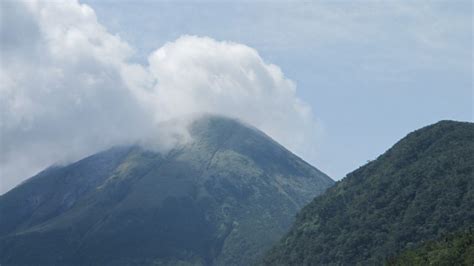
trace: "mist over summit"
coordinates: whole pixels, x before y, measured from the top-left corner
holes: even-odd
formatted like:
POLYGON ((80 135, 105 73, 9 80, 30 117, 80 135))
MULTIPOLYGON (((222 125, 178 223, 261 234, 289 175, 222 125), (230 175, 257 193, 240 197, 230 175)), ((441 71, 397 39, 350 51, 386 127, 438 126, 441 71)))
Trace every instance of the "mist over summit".
POLYGON ((75 161, 88 155, 114 146, 123 145, 146 139, 160 131, 158 123, 196 113, 210 113, 239 118, 256 126, 297 154, 311 160, 315 158, 316 138, 321 130, 312 117, 311 108, 297 96, 295 83, 285 76, 279 67, 265 61, 255 49, 240 43, 218 40, 206 36, 184 35, 155 48, 149 55, 147 62, 137 63, 131 60, 134 53, 133 47, 119 36, 111 33, 99 22, 94 11, 90 6, 74 1, 64 1, 59 4, 51 1, 15 1, 7 0, 1 2, 2 8, 1 25, 22 25, 18 27, 0 27, 2 38, 2 56, 0 72, 0 126, 1 138, 0 165, 3 175, 7 176, 0 187, 1 194, 29 176, 58 161, 75 161))

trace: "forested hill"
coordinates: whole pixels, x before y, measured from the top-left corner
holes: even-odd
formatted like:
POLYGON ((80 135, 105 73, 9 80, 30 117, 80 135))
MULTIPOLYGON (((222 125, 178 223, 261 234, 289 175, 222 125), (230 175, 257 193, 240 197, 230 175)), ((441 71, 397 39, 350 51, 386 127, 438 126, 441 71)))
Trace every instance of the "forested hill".
POLYGON ((331 264, 360 265, 383 264, 388 257, 393 257, 403 250, 415 248, 424 242, 467 227, 474 224, 474 124, 465 122, 442 121, 435 124, 418 130, 409 134, 376 160, 371 162, 349 174, 324 194, 316 198, 297 215, 297 220, 288 234, 269 252, 264 260, 265 265, 312 265, 331 264))
POLYGON ((396 257, 389 259, 387 265, 390 266, 415 265, 474 265, 474 230, 470 228, 454 234, 450 234, 434 241, 429 241, 414 249, 408 249, 396 257))

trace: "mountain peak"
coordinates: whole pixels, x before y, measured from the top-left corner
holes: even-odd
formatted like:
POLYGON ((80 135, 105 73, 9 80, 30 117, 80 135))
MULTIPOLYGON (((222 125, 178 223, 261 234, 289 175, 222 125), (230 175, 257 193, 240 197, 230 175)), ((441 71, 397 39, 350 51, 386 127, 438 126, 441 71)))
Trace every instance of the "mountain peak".
POLYGON ((117 147, 91 156, 70 165, 50 169, 41 173, 29 181, 0 197, 0 214, 9 213, 8 217, 0 220, 0 263, 87 264, 91 262, 103 264, 170 264, 183 263, 229 265, 246 265, 260 255, 289 228, 297 211, 314 197, 333 184, 331 179, 290 152, 257 129, 238 120, 214 115, 202 115, 190 121, 189 130, 192 140, 184 145, 177 146, 166 153, 161 153, 139 146, 117 147), (63 254, 60 259, 51 254, 63 254), (63 235, 59 241, 56 235, 63 235))

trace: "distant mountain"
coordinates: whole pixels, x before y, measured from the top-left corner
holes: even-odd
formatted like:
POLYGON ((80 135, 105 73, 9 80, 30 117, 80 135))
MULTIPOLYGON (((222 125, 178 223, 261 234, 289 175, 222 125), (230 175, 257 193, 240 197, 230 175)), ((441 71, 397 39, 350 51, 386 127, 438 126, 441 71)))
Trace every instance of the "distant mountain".
POLYGON ((474 124, 449 121, 442 121, 411 133, 378 158, 353 172, 308 205, 297 216, 297 220, 290 231, 265 257, 263 264, 270 265, 379 265, 402 250, 415 247, 426 241, 435 239, 447 233, 474 225, 474 124))
POLYGON ((64 167, 51 167, 0 197, 0 265, 230 265, 247 265, 262 254, 289 229, 298 210, 334 183, 328 176, 305 162, 258 130, 233 119, 207 115, 193 121, 189 127, 192 140, 163 154, 135 146, 113 148, 64 167))

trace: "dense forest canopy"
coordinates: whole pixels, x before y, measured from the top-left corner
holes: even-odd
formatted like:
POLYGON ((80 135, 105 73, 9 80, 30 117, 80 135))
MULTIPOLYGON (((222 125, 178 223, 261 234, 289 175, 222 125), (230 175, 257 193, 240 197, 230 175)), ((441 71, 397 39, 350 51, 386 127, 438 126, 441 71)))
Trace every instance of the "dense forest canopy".
POLYGON ((289 233, 269 252, 264 260, 265 265, 312 265, 340 263, 345 264, 378 264, 405 249, 413 248, 425 241, 435 239, 447 233, 462 229, 474 224, 474 180, 473 176, 474 158, 474 124, 449 121, 442 121, 409 134, 376 160, 354 171, 308 205, 298 214, 296 222, 289 233))

